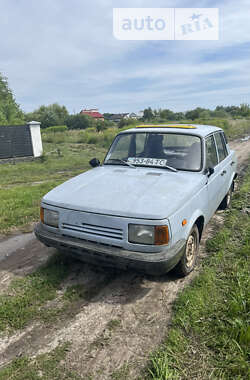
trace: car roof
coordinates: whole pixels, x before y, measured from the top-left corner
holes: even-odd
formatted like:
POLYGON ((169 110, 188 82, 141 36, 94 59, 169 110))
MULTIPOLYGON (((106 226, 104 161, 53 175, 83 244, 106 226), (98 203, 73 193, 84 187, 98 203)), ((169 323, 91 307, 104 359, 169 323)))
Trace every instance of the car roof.
POLYGON ((206 125, 192 124, 162 124, 160 125, 139 125, 134 128, 129 129, 122 132, 120 133, 125 133, 129 132, 131 133, 146 132, 151 133, 149 132, 160 133, 175 133, 188 134, 197 135, 203 137, 204 137, 214 132, 221 131, 222 131, 222 129, 215 126, 206 125))

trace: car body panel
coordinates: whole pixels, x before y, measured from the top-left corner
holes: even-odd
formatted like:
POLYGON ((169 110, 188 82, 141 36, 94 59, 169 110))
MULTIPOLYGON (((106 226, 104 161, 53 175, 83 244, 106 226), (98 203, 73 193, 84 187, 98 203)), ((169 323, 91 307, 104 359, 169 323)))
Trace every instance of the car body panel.
MULTIPOLYGON (((220 128, 209 126, 192 125, 185 127, 177 125, 173 128, 148 126, 123 131, 119 135, 129 133, 163 133, 186 134, 200 137, 202 144, 202 166, 200 171, 180 170, 174 172, 166 168, 152 167, 133 167, 125 166, 121 163, 116 165, 103 165, 81 174, 57 187, 44 196, 41 206, 46 209, 59 212, 59 225, 57 229, 41 223, 35 228, 36 236, 45 244, 64 250, 73 252, 84 260, 89 262, 112 263, 118 266, 133 267, 144 270, 149 273, 161 274, 171 269, 180 260, 185 248, 185 243, 195 223, 199 220, 200 232, 210 219, 228 192, 236 175, 237 161, 235 154, 225 142, 227 157, 214 166, 210 173, 207 166, 206 138, 224 133, 220 128), (137 244, 129 242, 128 230, 129 224, 136 224, 148 226, 167 226, 169 233, 169 242, 161 246, 150 244, 137 244)), ((214 153, 219 161, 218 147, 214 153)))
POLYGON ((204 181, 204 175, 190 172, 180 172, 175 173, 165 169, 145 168, 139 167, 134 169, 127 167, 123 168, 114 166, 101 166, 80 175, 60 185, 48 193, 43 199, 45 203, 76 210, 109 215, 147 219, 154 219, 158 220, 163 219, 175 212, 181 202, 185 203, 190 197, 196 193, 204 181))

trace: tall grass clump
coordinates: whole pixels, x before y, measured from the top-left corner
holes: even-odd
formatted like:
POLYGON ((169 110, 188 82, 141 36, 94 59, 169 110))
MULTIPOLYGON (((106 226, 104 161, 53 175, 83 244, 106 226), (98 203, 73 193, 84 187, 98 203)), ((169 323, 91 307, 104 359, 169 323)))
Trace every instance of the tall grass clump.
POLYGON ((67 131, 68 129, 66 125, 61 125, 59 126, 55 126, 49 127, 44 130, 44 133, 53 132, 54 132, 54 133, 67 131))

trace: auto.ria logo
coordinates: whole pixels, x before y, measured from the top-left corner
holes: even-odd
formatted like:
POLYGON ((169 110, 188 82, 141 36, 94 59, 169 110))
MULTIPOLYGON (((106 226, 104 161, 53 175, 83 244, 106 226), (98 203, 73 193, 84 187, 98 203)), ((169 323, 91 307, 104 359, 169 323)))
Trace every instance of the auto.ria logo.
POLYGON ((219 40, 219 13, 218 8, 113 8, 113 31, 115 38, 122 40, 219 40))

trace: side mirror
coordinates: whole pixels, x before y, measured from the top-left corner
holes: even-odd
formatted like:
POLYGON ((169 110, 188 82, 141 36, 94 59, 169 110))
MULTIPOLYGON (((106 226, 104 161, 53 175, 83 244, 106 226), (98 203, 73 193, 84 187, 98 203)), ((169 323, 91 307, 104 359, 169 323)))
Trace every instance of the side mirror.
POLYGON ((214 168, 210 167, 207 168, 207 174, 209 178, 214 172, 214 168))
POLYGON ((94 158, 90 160, 89 163, 93 168, 96 167, 100 166, 100 161, 96 158, 94 158))

